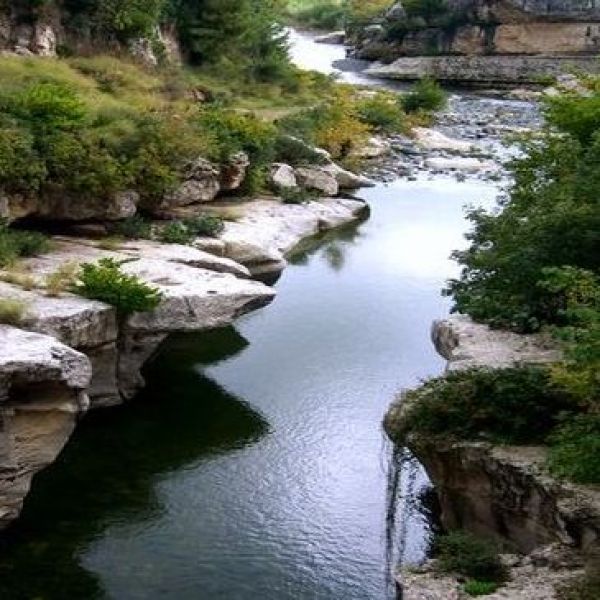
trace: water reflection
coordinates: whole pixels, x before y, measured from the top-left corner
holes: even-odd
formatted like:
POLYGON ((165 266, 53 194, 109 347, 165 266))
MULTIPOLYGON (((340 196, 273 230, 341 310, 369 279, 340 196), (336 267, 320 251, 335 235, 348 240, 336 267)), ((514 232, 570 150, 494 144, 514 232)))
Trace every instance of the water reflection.
POLYGON ((93 573, 80 565, 80 553, 109 527, 126 524, 133 533, 137 525, 145 529, 164 517, 165 509, 159 483, 173 472, 194 467, 205 461, 252 445, 268 433, 269 427, 264 418, 244 402, 198 372, 198 364, 216 364, 241 352, 249 343, 232 328, 170 339, 161 355, 147 370, 149 386, 137 401, 118 410, 95 413, 86 418, 57 463, 37 477, 20 521, 0 540, 0 598, 14 600, 38 598, 49 600, 105 598, 105 591, 93 573))

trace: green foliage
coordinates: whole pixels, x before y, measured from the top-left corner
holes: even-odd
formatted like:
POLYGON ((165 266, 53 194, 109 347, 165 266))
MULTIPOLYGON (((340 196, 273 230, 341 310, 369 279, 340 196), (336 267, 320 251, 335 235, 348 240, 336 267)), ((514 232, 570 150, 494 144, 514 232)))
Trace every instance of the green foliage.
POLYGON ((523 155, 510 165, 515 180, 508 196, 500 201, 500 213, 490 213, 480 210, 471 211, 469 217, 474 227, 469 236, 471 244, 467 250, 455 253, 455 257, 463 267, 462 277, 451 282, 447 291, 454 297, 456 309, 488 323, 521 331, 535 331, 545 323, 562 324, 570 317, 565 306, 565 292, 554 290, 545 282, 550 273, 547 269, 561 269, 566 266, 598 274, 600 250, 600 211, 598 205, 600 194, 600 173, 597 167, 600 160, 600 113, 596 107, 600 94, 595 91, 591 98, 568 95, 549 101, 547 112, 548 125, 541 135, 528 137, 522 140, 523 155))
POLYGON ((202 128, 213 136, 216 141, 217 152, 213 157, 225 163, 234 154, 240 151, 244 151, 250 159, 250 165, 243 188, 243 192, 252 193, 258 190, 263 185, 265 177, 265 167, 274 159, 277 131, 274 125, 252 116, 230 111, 224 111, 213 108, 207 108, 199 115, 199 122, 202 128))
POLYGON ((109 258, 100 260, 97 264, 87 263, 82 265, 79 280, 74 289, 80 295, 87 298, 102 301, 115 307, 120 316, 126 316, 135 312, 146 312, 155 309, 163 298, 159 290, 148 285, 135 276, 124 273, 121 269, 121 263, 109 258))
POLYGON ((438 537, 435 542, 435 548, 442 572, 455 574, 482 582, 493 582, 498 583, 504 581, 507 577, 507 572, 499 557, 498 549, 494 543, 477 537, 467 532, 457 530, 438 537))
POLYGON ((402 96, 400 100, 402 108, 408 113, 413 113, 418 111, 433 112, 441 110, 446 106, 447 100, 447 94, 443 89, 436 81, 429 78, 424 78, 415 84, 410 92, 402 96))
POLYGON ((152 223, 139 215, 135 215, 114 224, 112 228, 114 233, 129 239, 150 239, 152 236, 152 223))
POLYGON ((185 224, 180 221, 172 221, 160 229, 157 235, 160 242, 171 244, 178 244, 187 245, 193 240, 194 236, 188 229, 185 224))
POLYGON ((347 13, 347 8, 344 3, 338 0, 323 0, 325 1, 299 2, 293 3, 288 9, 287 13, 293 22, 309 28, 330 31, 343 29, 345 24, 347 13))
POLYGON ((216 215, 202 214, 184 220, 184 225, 193 237, 203 236, 216 237, 223 232, 225 225, 222 219, 216 215))
POLYGON ((552 473, 557 476, 567 478, 577 483, 586 484, 600 484, 600 413, 589 413, 566 420, 550 437, 550 443, 549 466, 552 473))
POLYGON ((394 97, 384 93, 380 93, 368 98, 357 101, 357 109, 359 119, 376 130, 383 133, 390 134, 401 132, 406 132, 406 121, 404 112, 394 97))
POLYGON ((21 301, 13 299, 4 298, 0 298, 0 324, 16 326, 20 324, 24 316, 26 309, 26 305, 21 301))
POLYGON ((463 586, 464 591, 469 595, 475 597, 488 595, 493 593, 499 588, 498 583, 494 582, 487 581, 469 580, 463 586))
POLYGON ((278 190, 278 194, 283 202, 283 203, 288 204, 303 204, 310 201, 313 197, 307 190, 300 188, 282 188, 278 190))
POLYGON ((275 143, 275 160, 279 162, 286 163, 293 166, 314 165, 312 164, 321 165, 327 162, 326 158, 320 153, 315 151, 312 147, 302 140, 289 135, 282 134, 277 136, 275 143))
POLYGON ((520 367, 497 369, 475 368, 463 371, 451 371, 442 377, 429 380, 419 389, 408 391, 404 400, 409 408, 402 428, 397 433, 400 442, 408 432, 416 432, 425 437, 439 436, 463 439, 485 439, 502 443, 531 444, 542 442, 557 423, 559 415, 564 411, 577 410, 577 405, 573 397, 554 383, 549 371, 540 367, 525 366, 520 367))
POLYGON ((40 233, 32 231, 24 231, 11 229, 4 223, 0 222, 0 267, 11 266, 19 257, 31 257, 50 251, 50 240, 44 235, 40 233))

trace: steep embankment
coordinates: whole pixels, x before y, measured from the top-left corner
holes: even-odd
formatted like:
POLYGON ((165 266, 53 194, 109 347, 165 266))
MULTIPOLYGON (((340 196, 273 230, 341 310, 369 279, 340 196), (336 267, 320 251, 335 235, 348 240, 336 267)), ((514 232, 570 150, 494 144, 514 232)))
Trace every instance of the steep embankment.
POLYGON ((433 12, 426 3, 413 2, 404 7, 403 2, 396 2, 382 18, 370 26, 358 29, 354 39, 357 57, 386 62, 370 68, 369 73, 379 76, 402 79, 415 79, 427 74, 442 80, 465 83, 504 84, 533 83, 575 68, 595 72, 599 69, 594 58, 600 47, 600 8, 588 2, 531 2, 515 0, 449 0, 433 12))
MULTIPOLYGON (((544 598, 554 598, 554 586, 581 573, 578 569, 584 562, 597 563, 600 538, 600 491, 594 487, 575 485, 552 477, 546 468, 547 448, 539 446, 503 446, 481 441, 442 440, 417 432, 402 435, 401 443, 406 444, 424 466, 431 479, 440 502, 442 523, 446 529, 465 529, 484 536, 497 538, 522 554, 531 555, 524 564, 521 559, 513 560, 512 582, 504 593, 510 593, 512 598, 526 598, 532 588, 539 585, 544 598)), ((555 362, 560 355, 553 341, 542 335, 525 335, 493 330, 486 326, 474 323, 467 317, 455 317, 449 320, 433 323, 432 338, 437 350, 447 360, 449 371, 459 371, 476 367, 499 368, 525 364, 543 364, 555 362)), ((434 598, 459 597, 459 587, 453 578, 439 578, 435 571, 425 568, 421 574, 407 572, 399 575, 399 582, 407 587, 408 598, 419 597, 418 593, 437 593, 434 598)), ((411 405, 402 395, 391 408, 385 419, 385 429, 392 439, 398 440, 398 432, 404 431, 411 405)))

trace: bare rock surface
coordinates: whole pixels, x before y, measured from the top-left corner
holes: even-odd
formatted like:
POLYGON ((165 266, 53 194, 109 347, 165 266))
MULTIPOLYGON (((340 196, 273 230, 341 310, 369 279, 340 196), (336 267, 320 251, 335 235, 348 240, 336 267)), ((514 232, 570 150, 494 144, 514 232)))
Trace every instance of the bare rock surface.
POLYGON ((485 325, 475 323, 467 316, 456 316, 449 319, 435 322, 432 327, 432 339, 439 354, 448 360, 448 368, 453 370, 470 368, 476 366, 504 367, 522 363, 550 363, 560 360, 561 355, 554 340, 544 335, 523 335, 502 330, 494 330, 485 325))
POLYGON ((306 238, 360 219, 367 208, 362 201, 337 198, 316 200, 303 205, 284 204, 277 200, 262 200, 249 203, 245 207, 241 206, 242 216, 236 221, 227 223, 221 238, 226 244, 225 254, 234 260, 247 266, 253 274, 277 273, 285 267, 287 255, 291 252, 306 238))
POLYGON ((89 384, 91 376, 91 365, 85 356, 48 336, 23 331, 7 326, 0 326, 0 527, 4 526, 18 516, 34 475, 49 464, 54 461, 73 431, 78 413, 87 409, 88 401, 85 391, 89 384))

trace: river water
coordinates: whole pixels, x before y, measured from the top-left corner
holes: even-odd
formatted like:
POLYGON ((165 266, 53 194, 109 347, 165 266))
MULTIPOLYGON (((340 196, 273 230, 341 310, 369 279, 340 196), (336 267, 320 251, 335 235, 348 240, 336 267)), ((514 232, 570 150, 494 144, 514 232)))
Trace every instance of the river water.
MULTIPOLYGON (((375 600, 395 597, 388 573, 395 562, 421 560, 427 548, 429 521, 417 498, 428 482, 418 466, 410 462, 397 470, 380 423, 396 392, 438 373, 445 367, 428 340, 431 321, 448 313, 448 302, 440 296, 440 287, 457 270, 448 257, 451 250, 464 245, 463 205, 490 201, 498 193, 493 184, 438 177, 414 181, 398 180, 360 193, 373 207, 370 220, 328 236, 309 252, 296 257, 277 284, 278 297, 271 306, 239 320, 234 328, 172 339, 147 371, 149 386, 133 404, 87 417, 56 464, 36 478, 21 520, 3 539, 0 554, 0 597, 4 600, 36 599, 197 600, 375 600)), ((301 54, 305 65, 327 69, 341 48, 317 46, 308 38, 296 39, 295 55, 301 54)))

